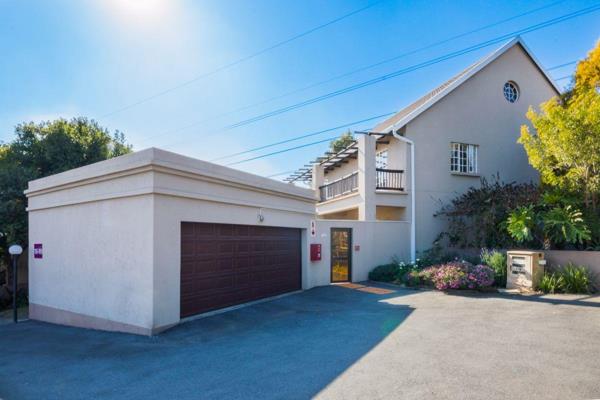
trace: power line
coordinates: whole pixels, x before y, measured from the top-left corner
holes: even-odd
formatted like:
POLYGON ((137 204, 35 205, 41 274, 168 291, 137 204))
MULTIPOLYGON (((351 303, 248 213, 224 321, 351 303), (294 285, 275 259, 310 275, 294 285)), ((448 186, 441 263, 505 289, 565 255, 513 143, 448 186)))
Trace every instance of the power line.
POLYGON ((265 176, 267 178, 271 178, 283 175, 287 175, 292 173, 296 171, 297 170, 287 170, 289 171, 280 172, 278 173, 265 176))
MULTIPOLYGON (((596 5, 547 21, 518 31, 528 33, 566 20, 598 10, 600 7, 596 5)), ((226 165, 231 166, 271 156, 302 148, 314 145, 336 139, 336 137, 322 140, 269 153, 234 162, 226 165)), ((497 42, 500 38, 505 39, 507 35, 504 35, 497 38, 467 48, 450 54, 445 56, 439 57, 428 62, 437 62, 441 59, 449 59, 446 57, 455 57, 457 53, 465 54, 463 52, 473 51, 473 48, 488 45, 492 42, 497 42)), ((406 69, 385 75, 387 76, 395 76, 406 69)), ((372 82, 375 80, 370 80, 365 82, 368 83, 372 82)), ((513 37, 515 33, 507 34, 513 37)), ((381 78, 374 78, 379 81, 381 78)), ((567 77, 562 77, 560 79, 564 79, 567 77)), ((426 63, 417 64, 421 65, 426 63)))
POLYGON ((315 132, 294 137, 284 140, 256 147, 243 151, 238 152, 223 156, 210 160, 212 162, 241 155, 257 151, 298 140, 318 135, 324 133, 354 125, 361 123, 370 121, 376 119, 383 118, 391 115, 396 112, 387 113, 348 123, 329 128, 315 132))
POLYGON ((567 0, 560 0, 550 4, 491 23, 469 31, 458 34, 446 39, 441 40, 419 48, 414 49, 396 56, 379 61, 375 63, 364 66, 358 68, 312 84, 275 96, 222 113, 202 120, 193 122, 187 125, 165 131, 159 134, 147 138, 144 142, 151 139, 169 134, 175 133, 192 128, 204 123, 226 116, 240 112, 261 105, 290 96, 349 76, 401 59, 455 40, 505 23, 543 10, 549 8, 566 1, 567 0))
POLYGON ((303 148, 330 141, 334 140, 338 138, 338 136, 334 136, 329 138, 297 146, 280 150, 275 152, 273 152, 258 156, 238 161, 226 164, 227 166, 231 166, 236 165, 247 162, 263 158, 279 154, 294 150, 303 148))
POLYGON ((600 5, 595 5, 558 17, 521 29, 457 51, 423 62, 366 81, 316 97, 285 107, 244 120, 238 122, 224 127, 224 131, 240 127, 309 105, 372 85, 416 70, 448 60, 500 42, 512 37, 528 33, 596 11, 600 9, 600 5))
MULTIPOLYGON (((305 138, 332 131, 338 129, 351 126, 360 123, 369 121, 375 119, 382 118, 394 114, 394 112, 384 114, 357 121, 352 122, 334 127, 299 136, 293 137, 292 138, 252 148, 242 151, 222 156, 209 160, 212 162, 245 154, 257 151, 298 140, 305 138)), ((577 61, 570 62, 546 69, 548 71, 576 63, 577 61)), ((555 78, 556 81, 562 80, 571 77, 569 76, 565 76, 560 78, 555 78)))
POLYGON ((580 60, 576 60, 566 63, 562 64, 546 69, 546 71, 550 71, 561 68, 567 66, 575 64, 580 60))
POLYGON ((105 114, 99 118, 105 118, 132 108, 145 103, 154 99, 192 84, 196 82, 254 58, 296 40, 341 21, 366 10, 384 1, 385 0, 380 0, 341 16, 303 32, 269 46, 258 51, 217 68, 211 71, 202 74, 176 85, 146 97, 105 114))
MULTIPOLYGON (((312 99, 260 116, 262 119, 311 104, 320 101, 367 86, 431 65, 474 51, 505 40, 509 37, 531 32, 583 15, 599 10, 600 6, 597 3, 595 6, 587 7, 571 13, 567 14, 500 36, 460 50, 390 73, 364 82, 312 99)), ((315 142, 258 156, 228 164, 226 165, 234 165, 298 149, 335 139, 331 138, 315 142)), ((248 122, 235 124, 223 129, 230 129, 247 124, 255 120, 248 122)))

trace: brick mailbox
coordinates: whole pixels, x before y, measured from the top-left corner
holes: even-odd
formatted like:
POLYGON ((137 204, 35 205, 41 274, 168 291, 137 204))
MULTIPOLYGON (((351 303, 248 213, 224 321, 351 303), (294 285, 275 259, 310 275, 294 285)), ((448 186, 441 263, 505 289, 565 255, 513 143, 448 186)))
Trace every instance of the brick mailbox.
POLYGON ((507 252, 507 289, 517 289, 525 291, 531 291, 536 289, 544 273, 545 264, 544 253, 537 251, 532 251, 512 250, 507 252))

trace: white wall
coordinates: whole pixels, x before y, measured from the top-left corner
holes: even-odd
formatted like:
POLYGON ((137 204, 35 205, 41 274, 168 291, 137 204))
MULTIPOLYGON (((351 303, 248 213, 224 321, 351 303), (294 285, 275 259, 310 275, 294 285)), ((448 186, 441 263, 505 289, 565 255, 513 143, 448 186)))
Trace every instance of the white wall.
MULTIPOLYGON (((131 197, 89 202, 60 207, 29 210, 29 244, 41 243, 43 247, 43 259, 33 258, 33 251, 29 252, 29 299, 34 308, 37 304, 49 310, 38 318, 54 322, 56 312, 64 311, 148 329, 153 325, 152 295, 153 288, 152 217, 153 203, 151 194, 131 197)), ((75 315, 68 315, 68 319, 74 325, 86 325, 75 315)))
POLYGON ((317 225, 316 237, 308 237, 308 243, 320 243, 322 250, 322 260, 314 262, 309 262, 308 269, 309 287, 326 285, 330 283, 330 276, 331 254, 330 250, 331 240, 330 232, 332 227, 352 229, 352 282, 358 282, 368 280, 368 274, 375 266, 390 262, 393 256, 405 261, 410 261, 410 223, 406 222, 386 221, 377 221, 318 220, 317 225), (355 245, 359 245, 361 250, 355 251, 355 245))

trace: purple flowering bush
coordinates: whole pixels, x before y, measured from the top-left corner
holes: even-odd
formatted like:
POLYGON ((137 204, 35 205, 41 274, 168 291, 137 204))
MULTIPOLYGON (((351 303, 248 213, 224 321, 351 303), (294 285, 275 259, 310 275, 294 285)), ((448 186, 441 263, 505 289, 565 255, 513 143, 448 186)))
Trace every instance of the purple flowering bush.
POLYGON ((463 260, 454 259, 456 260, 444 263, 425 267, 419 261, 412 263, 395 262, 377 267, 370 272, 369 279, 377 281, 393 282, 415 287, 424 286, 429 286, 434 287, 439 290, 462 289, 479 289, 491 287, 494 283, 495 274, 493 269, 486 265, 479 264, 475 265, 463 260))
POLYGON ((431 280, 436 289, 440 290, 457 289, 478 289, 488 287, 492 285, 494 281, 494 271, 489 267, 485 265, 475 265, 465 262, 452 262, 429 268, 434 270, 431 280))

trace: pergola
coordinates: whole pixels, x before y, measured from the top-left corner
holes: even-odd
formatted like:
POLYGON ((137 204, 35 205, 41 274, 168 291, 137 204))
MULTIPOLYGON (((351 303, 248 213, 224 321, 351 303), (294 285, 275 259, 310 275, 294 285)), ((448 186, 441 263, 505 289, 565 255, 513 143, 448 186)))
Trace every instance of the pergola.
MULTIPOLYGON (((325 152, 324 156, 318 157, 314 160, 300 168, 283 180, 290 183, 298 181, 299 182, 312 182, 312 167, 315 165, 319 165, 324 167, 324 174, 326 174, 337 167, 349 162, 349 160, 357 158, 358 148, 356 139, 351 144, 338 152, 325 152)), ((355 135, 359 134, 376 136, 377 144, 385 144, 389 143, 388 137, 393 135, 390 133, 385 133, 366 131, 354 131, 355 135)))

